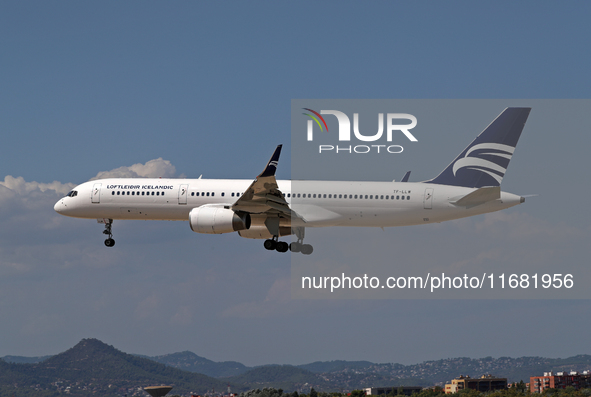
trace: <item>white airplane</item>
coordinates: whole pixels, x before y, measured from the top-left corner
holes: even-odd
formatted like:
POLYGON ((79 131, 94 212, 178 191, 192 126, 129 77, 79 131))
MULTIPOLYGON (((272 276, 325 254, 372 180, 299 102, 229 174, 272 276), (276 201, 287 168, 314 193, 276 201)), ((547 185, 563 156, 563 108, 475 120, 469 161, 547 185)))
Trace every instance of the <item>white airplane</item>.
POLYGON ((303 243, 306 227, 354 226, 359 227, 388 227, 435 223, 502 210, 524 202, 526 198, 501 191, 500 185, 527 119, 531 108, 507 108, 446 168, 436 177, 427 181, 415 183, 408 182, 408 172, 401 182, 298 181, 276 180, 275 174, 282 146, 278 146, 263 171, 254 181, 230 179, 178 179, 126 178, 93 180, 77 186, 55 204, 54 209, 60 214, 72 217, 94 219, 105 224, 106 246, 111 248, 115 243, 112 234, 113 220, 188 220, 192 230, 198 233, 217 234, 237 232, 241 237, 266 240, 263 246, 268 250, 300 252, 309 255, 313 250, 312 245, 303 243), (297 241, 290 243, 279 241, 279 237, 295 234, 297 241))

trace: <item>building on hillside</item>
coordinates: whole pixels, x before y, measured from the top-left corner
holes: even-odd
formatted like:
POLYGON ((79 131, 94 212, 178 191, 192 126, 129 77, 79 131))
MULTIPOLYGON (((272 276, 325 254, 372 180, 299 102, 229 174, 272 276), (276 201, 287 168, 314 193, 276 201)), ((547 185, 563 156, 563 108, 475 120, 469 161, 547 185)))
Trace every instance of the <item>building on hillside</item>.
POLYGON ((591 388, 591 371, 585 371, 581 374, 575 371, 567 372, 557 372, 555 375, 552 371, 544 373, 544 376, 538 376, 530 377, 530 393, 540 393, 547 389, 555 388, 556 389, 564 389, 571 386, 577 390, 583 388, 591 388))
POLYGON ((413 393, 417 393, 421 392, 423 388, 419 386, 393 386, 391 387, 375 387, 367 388, 363 389, 367 396, 373 395, 374 396, 378 396, 380 395, 385 396, 389 394, 396 394, 400 395, 401 394, 409 396, 413 394, 413 393))
POLYGON ((445 384, 445 393, 448 394, 455 393, 461 390, 470 389, 482 392, 507 389, 507 378, 498 378, 488 374, 489 375, 484 375, 479 378, 472 378, 469 376, 465 376, 461 375, 457 378, 453 379, 450 384, 445 384))

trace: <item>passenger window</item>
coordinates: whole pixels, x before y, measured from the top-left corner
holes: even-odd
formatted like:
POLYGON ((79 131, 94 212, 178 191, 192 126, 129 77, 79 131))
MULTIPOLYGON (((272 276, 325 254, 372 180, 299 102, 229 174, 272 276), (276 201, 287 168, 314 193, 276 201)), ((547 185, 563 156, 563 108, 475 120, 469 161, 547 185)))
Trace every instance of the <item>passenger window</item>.
POLYGON ((117 191, 117 195, 120 195, 120 193, 121 192, 117 191))
MULTIPOLYGON (((368 198, 373 199, 373 195, 369 195, 371 196, 368 198)), ((367 196, 366 197, 367 199, 367 196)))
POLYGON ((112 195, 115 195, 115 191, 112 191, 112 195))
POLYGON ((151 194, 152 196, 155 195, 155 192, 152 191, 151 194))
POLYGON ((401 196, 401 200, 404 200, 405 198, 405 196, 401 196))
POLYGON ((316 198, 316 194, 313 194, 313 198, 316 198))
POLYGON ((146 195, 145 194, 144 190, 143 192, 142 190, 142 196, 146 195))
POLYGON ((215 196, 215 192, 213 192, 212 191, 211 196, 215 196))
POLYGON ((224 191, 223 193, 222 191, 221 196, 224 197, 225 195, 224 191))
POLYGON ((397 194, 396 199, 397 200, 399 200, 400 195, 399 197, 397 194))
POLYGON ((410 196, 407 196, 407 200, 410 200, 410 196))
POLYGON ((325 194, 324 193, 323 198, 326 198, 328 196, 325 194))
MULTIPOLYGON (((380 199, 384 199, 384 196, 382 195, 381 194, 380 199)), ((377 199, 377 196, 376 197, 377 199)))
POLYGON ((354 197, 356 200, 358 196, 356 195, 354 197))

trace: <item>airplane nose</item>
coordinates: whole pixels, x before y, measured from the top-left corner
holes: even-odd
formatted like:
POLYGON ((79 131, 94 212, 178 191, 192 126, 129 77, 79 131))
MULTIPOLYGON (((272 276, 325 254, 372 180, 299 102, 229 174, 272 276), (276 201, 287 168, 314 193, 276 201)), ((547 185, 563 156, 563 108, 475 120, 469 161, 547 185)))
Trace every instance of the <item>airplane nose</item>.
POLYGON ((65 207, 63 203, 63 199, 60 199, 54 206, 54 210, 58 213, 62 213, 62 212, 65 207))

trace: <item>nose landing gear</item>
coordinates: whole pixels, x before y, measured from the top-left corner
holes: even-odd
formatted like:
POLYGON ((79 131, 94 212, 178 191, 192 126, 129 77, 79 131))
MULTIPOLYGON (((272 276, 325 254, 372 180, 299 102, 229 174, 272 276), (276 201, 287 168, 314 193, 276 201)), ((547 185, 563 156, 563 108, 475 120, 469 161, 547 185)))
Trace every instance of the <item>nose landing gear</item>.
POLYGON ((99 219, 98 222, 100 223, 104 223, 105 225, 105 230, 102 232, 109 237, 104 241, 105 246, 109 247, 113 247, 115 245, 115 241, 112 237, 112 227, 113 219, 99 219))

